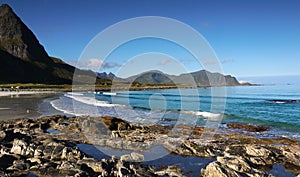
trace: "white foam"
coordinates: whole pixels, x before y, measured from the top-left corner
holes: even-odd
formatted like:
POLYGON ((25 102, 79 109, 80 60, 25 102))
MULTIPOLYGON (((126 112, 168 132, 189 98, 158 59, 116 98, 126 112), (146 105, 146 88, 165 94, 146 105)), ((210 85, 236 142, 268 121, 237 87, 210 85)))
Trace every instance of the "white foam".
POLYGON ((206 118, 220 118, 224 115, 223 114, 211 113, 212 112, 198 111, 179 111, 182 113, 186 114, 190 114, 203 117, 206 118))
POLYGON ((73 95, 65 94, 65 96, 73 99, 79 102, 84 103, 90 105, 92 105, 102 107, 109 107, 120 106, 122 105, 110 104, 109 102, 105 101, 101 101, 94 99, 96 98, 85 96, 77 95, 73 95))
POLYGON ((66 94, 72 95, 83 96, 83 93, 73 92, 69 92, 66 94))
POLYGON ((101 94, 105 95, 109 95, 113 96, 117 95, 117 93, 109 92, 104 92, 101 94))
POLYGON ((0 110, 8 110, 12 108, 10 108, 0 108, 0 110))
POLYGON ((78 116, 82 116, 85 114, 80 114, 65 110, 66 109, 62 109, 55 105, 56 100, 54 100, 50 102, 51 106, 55 109, 64 113, 67 114, 78 116))

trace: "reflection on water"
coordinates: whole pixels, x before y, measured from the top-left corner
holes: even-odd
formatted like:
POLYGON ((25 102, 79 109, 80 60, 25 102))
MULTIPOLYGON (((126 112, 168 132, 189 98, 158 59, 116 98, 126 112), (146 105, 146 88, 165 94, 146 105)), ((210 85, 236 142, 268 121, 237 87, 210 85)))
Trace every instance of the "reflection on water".
MULTIPOLYGON (((200 174, 200 170, 206 166, 211 162, 215 160, 212 158, 204 158, 192 156, 188 156, 186 157, 179 155, 170 154, 161 146, 157 146, 149 152, 137 152, 144 155, 145 159, 145 160, 150 159, 151 159, 151 156, 154 156, 153 153, 159 154, 163 155, 158 159, 154 159, 150 161, 147 161, 143 162, 144 164, 151 165, 158 167, 163 166, 176 166, 182 169, 184 174, 188 176, 199 176, 200 174)), ((125 154, 129 154, 133 151, 123 150, 114 149, 107 147, 97 147, 92 145, 84 144, 77 144, 78 148, 86 154, 98 159, 103 159, 103 158, 107 159, 111 157, 104 152, 109 152, 109 154, 112 154, 118 157, 125 154)))

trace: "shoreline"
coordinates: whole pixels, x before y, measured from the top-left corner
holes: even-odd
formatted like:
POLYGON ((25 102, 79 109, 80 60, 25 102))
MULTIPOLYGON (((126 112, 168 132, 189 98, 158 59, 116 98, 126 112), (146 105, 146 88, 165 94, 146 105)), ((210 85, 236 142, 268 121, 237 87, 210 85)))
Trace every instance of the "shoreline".
POLYGON ((53 99, 59 98, 58 97, 60 93, 58 92, 49 92, 25 91, 21 93, 22 92, 0 92, 0 120, 14 119, 21 118, 38 118, 42 116, 49 115, 58 114, 60 113, 50 106, 50 101, 53 99))
POLYGON ((30 94, 30 92, 70 92, 74 91, 78 92, 82 91, 113 91, 111 90, 120 91, 125 91, 129 90, 132 91, 136 91, 160 89, 180 89, 201 88, 222 87, 233 87, 238 86, 236 87, 245 86, 263 86, 262 84, 240 83, 242 84, 232 85, 200 85, 196 86, 184 85, 169 85, 165 84, 151 85, 132 86, 128 84, 116 84, 116 86, 111 87, 111 86, 89 85, 81 85, 77 86, 71 85, 59 85, 37 84, 0 84, 0 93, 3 92, 21 92, 30 94))
MULTIPOLYGON (((71 174, 84 173, 88 176, 99 175, 107 173, 116 172, 123 168, 127 169, 126 174, 135 174, 134 169, 140 169, 139 174, 143 176, 148 172, 155 176, 171 175, 180 176, 192 176, 196 174, 200 174, 204 177, 219 176, 264 176, 268 175, 283 176, 276 172, 280 167, 282 172, 291 174, 295 176, 300 175, 300 142, 298 141, 286 138, 256 138, 246 133, 214 134, 214 138, 205 142, 200 139, 204 132, 202 127, 179 126, 175 129, 169 126, 155 125, 144 125, 129 123, 123 120, 111 117, 100 117, 96 118, 86 117, 69 117, 56 115, 34 119, 20 119, 0 121, 0 129, 1 151, 0 158, 12 159, 11 161, 0 165, 4 173, 12 175, 33 173, 42 176, 59 174, 67 176, 71 174), (179 161, 163 166, 155 167, 148 164, 145 153, 147 149, 160 143, 168 152, 176 155, 199 158, 201 165, 201 158, 208 158, 213 159, 200 167, 189 169, 182 169, 181 164, 188 163, 179 161), (128 154, 124 154, 119 157, 114 156, 99 160, 92 156, 85 154, 82 149, 76 149, 78 144, 89 144, 116 149, 130 150, 128 154), (126 167, 126 163, 131 164, 133 169, 126 167), (21 171, 17 166, 22 164, 23 167, 21 171), (191 173, 186 171, 193 170, 198 170, 191 173), (87 166, 91 169, 82 168, 87 166)), ((250 127, 253 131, 266 130, 262 127, 250 127)), ((96 155, 98 152, 92 152, 96 155)))
POLYGON ((15 90, 13 91, 0 91, 0 97, 12 96, 21 95, 33 95, 48 94, 55 94, 59 92, 55 91, 43 91, 33 90, 29 90, 23 91, 25 90, 15 90))
MULTIPOLYGON (((60 114, 68 116, 75 116, 74 114, 63 111, 56 108, 50 103, 53 99, 57 99, 63 94, 68 92, 56 91, 40 91, 34 90, 36 91, 0 91, 0 99, 4 100, 0 102, 0 120, 10 119, 11 117, 18 118, 24 118, 26 117, 37 118, 45 116, 49 116, 53 115, 60 114), (10 98, 11 99, 16 101, 11 104, 9 102, 10 98), (17 103, 17 104, 21 106, 13 106, 17 103), (18 116, 13 116, 16 112, 18 116), (16 108, 22 111, 17 111, 15 108, 16 108), (26 101, 22 101, 23 98, 26 101), (29 103, 28 100, 32 100, 29 103), (20 102, 17 101, 20 100, 20 102)), ((274 127, 270 126, 270 131, 262 135, 258 135, 256 136, 272 137, 276 136, 277 137, 285 137, 300 140, 300 134, 288 130, 282 129, 278 127, 274 127), (279 130, 281 134, 279 135, 275 134, 279 130)), ((258 126, 260 125, 265 126, 262 124, 250 124, 246 122, 238 122, 231 121, 229 122, 225 122, 219 125, 222 126, 232 123, 236 124, 247 125, 247 126, 251 125, 258 126)), ((234 131, 232 132, 243 131, 242 129, 230 129, 234 131)))

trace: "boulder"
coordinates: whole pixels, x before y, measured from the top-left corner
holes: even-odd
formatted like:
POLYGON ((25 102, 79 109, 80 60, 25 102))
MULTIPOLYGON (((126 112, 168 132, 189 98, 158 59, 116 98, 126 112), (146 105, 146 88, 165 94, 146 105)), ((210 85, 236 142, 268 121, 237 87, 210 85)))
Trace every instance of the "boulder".
POLYGON ((264 126, 260 126, 245 124, 233 124, 231 123, 226 125, 230 128, 236 129, 240 129, 245 130, 251 132, 261 132, 269 130, 269 128, 264 126))
POLYGON ((139 153, 133 152, 129 155, 131 155, 131 157, 134 162, 142 162, 146 159, 144 159, 144 155, 139 153))
POLYGON ((247 172, 251 171, 251 167, 250 166, 246 161, 247 160, 239 156, 229 156, 225 157, 219 156, 218 158, 217 156, 217 161, 221 163, 221 164, 225 164, 228 168, 232 169, 238 172, 247 172))
POLYGON ((175 166, 167 166, 169 167, 164 167, 161 169, 155 172, 156 175, 161 176, 173 176, 180 177, 184 177, 184 175, 182 175, 181 169, 175 166))
POLYGON ((125 161, 129 162, 132 161, 132 158, 130 154, 124 154, 126 155, 122 155, 120 158, 121 161, 125 161))
POLYGON ((227 167, 224 167, 220 162, 213 162, 209 164, 206 168, 201 170, 201 175, 204 177, 243 177, 236 172, 237 171, 231 170, 227 167))
POLYGON ((271 151, 261 146, 255 145, 249 145, 245 146, 246 153, 251 156, 260 157, 268 157, 271 153, 271 151))

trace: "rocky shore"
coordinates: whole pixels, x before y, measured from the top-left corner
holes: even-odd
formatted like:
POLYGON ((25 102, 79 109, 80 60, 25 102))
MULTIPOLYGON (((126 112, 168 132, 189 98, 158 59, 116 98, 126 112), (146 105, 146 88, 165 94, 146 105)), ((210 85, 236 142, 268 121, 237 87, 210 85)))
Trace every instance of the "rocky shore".
MULTIPOLYGON (((215 134, 213 139, 205 142, 201 140, 204 127, 191 127, 184 125, 169 126, 155 125, 144 125, 134 124, 112 117, 101 117, 97 118, 81 117, 50 116, 37 119, 23 119, 0 121, 0 176, 123 176, 190 176, 183 173, 179 166, 152 166, 143 162, 147 160, 140 152, 148 151, 154 145, 160 145, 171 153, 184 156, 194 156, 215 159, 198 172, 199 176, 210 177, 220 176, 225 177, 243 177, 278 176, 282 174, 300 177, 300 143, 295 140, 284 138, 257 138, 245 133, 215 134), (90 144, 124 150, 133 150, 136 151, 119 157, 113 156, 108 158, 98 159, 85 153, 78 148, 78 144, 90 144)), ((234 124, 229 127, 251 131, 264 131, 268 128, 234 124)))

